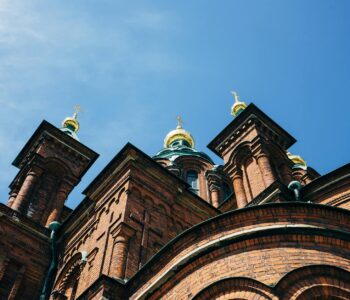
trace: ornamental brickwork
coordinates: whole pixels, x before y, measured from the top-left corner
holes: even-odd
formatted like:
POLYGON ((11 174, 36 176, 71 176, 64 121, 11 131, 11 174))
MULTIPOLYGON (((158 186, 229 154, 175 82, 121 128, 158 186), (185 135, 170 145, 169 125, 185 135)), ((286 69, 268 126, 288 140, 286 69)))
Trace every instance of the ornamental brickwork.
POLYGON ((84 191, 84 199, 73 211, 64 205, 68 195, 97 157, 96 153, 79 142, 76 132, 80 129, 75 115, 66 119, 61 131, 44 120, 13 162, 20 170, 10 186, 8 205, 0 204, 0 299, 54 299, 67 300, 114 299, 118 300, 163 299, 221 299, 350 299, 350 164, 321 176, 299 156, 287 151, 296 140, 252 103, 247 106, 235 93, 236 101, 232 110, 235 117, 207 147, 223 159, 223 165, 216 165, 208 155, 195 149, 194 137, 184 129, 180 117, 178 127, 167 135, 163 148, 152 158, 128 143, 97 176, 84 191))

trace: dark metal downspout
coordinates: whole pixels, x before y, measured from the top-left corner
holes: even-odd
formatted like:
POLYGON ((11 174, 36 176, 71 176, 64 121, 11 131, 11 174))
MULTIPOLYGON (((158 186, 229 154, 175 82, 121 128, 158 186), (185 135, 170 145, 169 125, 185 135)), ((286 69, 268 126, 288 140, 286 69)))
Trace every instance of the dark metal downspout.
POLYGON ((57 238, 56 234, 61 224, 59 222, 53 221, 55 222, 50 223, 49 228, 51 231, 50 239, 51 259, 50 265, 45 277, 45 278, 41 294, 39 299, 41 300, 45 300, 49 299, 51 286, 52 285, 57 266, 57 261, 58 257, 57 252, 57 238))
POLYGON ((295 180, 296 181, 292 181, 288 184, 288 188, 294 192, 296 202, 297 201, 302 201, 300 190, 301 190, 302 186, 300 182, 295 180))

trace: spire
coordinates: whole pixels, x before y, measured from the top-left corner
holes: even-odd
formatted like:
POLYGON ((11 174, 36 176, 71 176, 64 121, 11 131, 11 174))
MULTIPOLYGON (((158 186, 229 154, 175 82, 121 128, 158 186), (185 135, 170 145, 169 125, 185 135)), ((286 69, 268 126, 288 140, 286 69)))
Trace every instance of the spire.
POLYGON ((184 123, 181 117, 177 115, 177 124, 176 129, 173 130, 168 133, 164 140, 164 148, 168 148, 173 146, 175 141, 179 141, 179 144, 194 148, 195 142, 194 144, 194 139, 191 134, 182 127, 184 123))
POLYGON ((233 91, 230 93, 234 96, 235 102, 232 107, 231 110, 231 115, 236 116, 238 116, 247 106, 245 102, 244 101, 240 101, 240 99, 237 93, 238 92, 233 91))
POLYGON ((78 131, 80 127, 79 123, 77 119, 78 115, 78 113, 82 111, 82 109, 79 105, 75 105, 74 108, 74 112, 72 117, 68 117, 63 120, 61 130, 72 137, 77 140, 79 140, 77 134, 76 134, 78 131))

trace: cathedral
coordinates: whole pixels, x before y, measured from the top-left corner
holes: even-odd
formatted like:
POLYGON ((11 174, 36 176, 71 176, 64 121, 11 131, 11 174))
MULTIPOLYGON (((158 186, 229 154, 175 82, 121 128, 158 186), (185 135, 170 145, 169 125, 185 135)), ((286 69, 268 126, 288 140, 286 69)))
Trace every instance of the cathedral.
POLYGON ((252 103, 248 105, 233 91, 235 101, 231 109, 232 121, 208 144, 208 148, 222 159, 222 165, 216 165, 208 154, 196 150, 194 137, 184 127, 180 117, 176 128, 166 135, 162 150, 151 157, 130 143, 126 144, 83 191, 84 198, 74 210, 65 206, 65 202, 74 188, 99 155, 78 139, 79 124, 76 113, 63 121, 61 129, 44 120, 25 144, 12 163, 19 171, 11 183, 7 205, 0 203, 0 300, 34 299, 47 300, 127 300, 159 299, 178 300, 186 299, 199 300, 250 299, 299 300, 350 299, 350 163, 322 176, 300 157, 287 151, 297 140, 252 103))

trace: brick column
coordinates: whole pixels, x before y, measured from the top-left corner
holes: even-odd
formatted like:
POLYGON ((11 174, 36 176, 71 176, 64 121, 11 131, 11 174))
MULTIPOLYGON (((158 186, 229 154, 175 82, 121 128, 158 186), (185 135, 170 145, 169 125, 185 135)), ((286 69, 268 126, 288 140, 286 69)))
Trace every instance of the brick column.
POLYGON ((240 170, 236 170, 233 176, 233 186, 236 198, 238 208, 242 208, 246 206, 247 202, 247 198, 245 192, 243 182, 243 178, 240 170))
POLYGON ((219 199, 220 197, 219 193, 220 189, 218 186, 214 185, 213 184, 210 188, 211 197, 212 203, 213 206, 217 208, 218 207, 220 203, 219 199))
POLYGON ((59 221, 62 210, 64 203, 67 198, 68 195, 72 188, 72 185, 67 182, 63 181, 60 186, 57 193, 56 197, 52 204, 51 210, 49 214, 48 218, 46 222, 46 226, 47 228, 49 224, 54 221, 59 221))
POLYGON ((128 245, 129 247, 129 241, 133 234, 134 234, 134 230, 125 224, 123 223, 118 226, 116 230, 112 231, 112 236, 114 239, 114 243, 112 255, 111 260, 111 266, 110 275, 117 278, 124 279, 125 275, 127 255, 128 245))
POLYGON ((7 206, 11 208, 18 194, 18 187, 17 187, 15 188, 11 191, 11 192, 10 196, 8 200, 7 206))
POLYGON ((282 177, 285 184, 287 185, 293 180, 292 171, 291 167, 286 164, 282 164, 284 165, 281 165, 280 170, 281 177, 282 177))
POLYGON ((222 180, 220 176, 217 171, 217 167, 214 166, 211 170, 207 170, 206 174, 205 174, 207 181, 210 194, 211 203, 214 207, 218 207, 220 203, 220 188, 222 180))
POLYGON ((15 200, 13 202, 11 208, 19 212, 22 212, 25 206, 29 199, 30 194, 33 189, 38 178, 42 172, 42 170, 37 168, 33 169, 31 169, 26 176, 22 185, 15 200))
POLYGON ((265 184, 265 188, 269 186, 276 180, 274 175, 272 169, 268 156, 264 152, 260 152, 254 156, 257 162, 259 167, 262 174, 263 180, 265 184))

